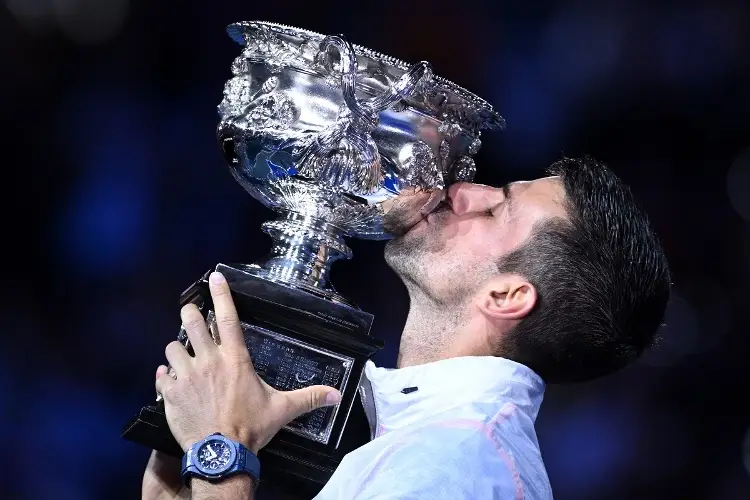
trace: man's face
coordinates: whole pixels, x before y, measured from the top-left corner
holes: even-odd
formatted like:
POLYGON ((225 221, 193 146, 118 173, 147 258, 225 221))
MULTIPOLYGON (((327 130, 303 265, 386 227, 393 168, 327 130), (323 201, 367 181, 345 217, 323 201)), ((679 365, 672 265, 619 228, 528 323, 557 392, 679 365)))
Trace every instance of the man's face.
POLYGON ((535 223, 551 217, 566 217, 563 202, 565 194, 563 185, 558 177, 547 177, 536 180, 511 183, 500 188, 468 183, 453 184, 448 191, 448 200, 426 216, 403 235, 387 243, 385 254, 387 262, 406 282, 416 285, 438 301, 448 303, 467 298, 485 278, 497 272, 496 265, 500 258, 523 244, 529 236, 535 223))

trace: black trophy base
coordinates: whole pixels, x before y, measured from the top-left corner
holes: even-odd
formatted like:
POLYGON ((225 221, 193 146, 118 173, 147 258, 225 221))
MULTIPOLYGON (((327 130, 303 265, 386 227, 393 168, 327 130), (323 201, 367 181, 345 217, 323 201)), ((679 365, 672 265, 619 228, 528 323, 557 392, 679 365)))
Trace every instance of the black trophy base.
MULTIPOLYGON (((383 342, 369 336, 373 316, 356 308, 341 304, 305 291, 260 278, 245 268, 218 264, 215 269, 225 276, 230 287, 254 366, 260 377, 270 385, 280 390, 293 390, 305 386, 323 384, 338 388, 342 395, 342 401, 338 406, 321 408, 300 417, 281 430, 259 453, 261 464, 261 490, 273 490, 302 498, 312 498, 329 479, 345 455, 370 440, 370 428, 358 396, 359 383, 367 360, 383 346, 383 342)), ((122 434, 125 439, 179 458, 184 454, 167 426, 163 405, 159 402, 142 408, 126 426, 122 434)), ((196 303, 209 322, 213 319, 212 303, 207 281, 210 271, 182 294, 180 304, 196 303)), ((182 329, 179 338, 192 350, 182 329)))

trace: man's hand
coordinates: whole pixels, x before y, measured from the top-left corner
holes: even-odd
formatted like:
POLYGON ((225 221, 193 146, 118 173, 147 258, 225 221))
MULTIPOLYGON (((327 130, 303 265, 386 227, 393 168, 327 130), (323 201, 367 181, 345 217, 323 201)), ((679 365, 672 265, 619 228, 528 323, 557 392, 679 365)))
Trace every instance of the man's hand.
POLYGON ((175 438, 183 450, 212 433, 218 432, 242 443, 256 454, 284 426, 298 416, 323 406, 337 404, 342 396, 336 389, 321 385, 286 392, 275 390, 260 379, 253 367, 227 283, 221 273, 213 272, 209 281, 216 319, 215 341, 199 310, 191 303, 181 309, 181 318, 195 355, 191 356, 180 342, 174 341, 166 347, 165 354, 174 372, 171 377, 163 366, 159 368, 156 389, 163 396, 168 424, 175 438))

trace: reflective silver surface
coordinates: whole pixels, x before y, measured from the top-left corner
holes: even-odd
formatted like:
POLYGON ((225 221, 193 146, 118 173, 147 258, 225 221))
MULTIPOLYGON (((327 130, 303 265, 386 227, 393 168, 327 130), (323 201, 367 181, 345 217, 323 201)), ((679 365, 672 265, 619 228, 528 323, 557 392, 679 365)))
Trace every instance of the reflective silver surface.
POLYGON ((472 181, 476 169, 472 157, 479 150, 481 130, 504 128, 504 121, 488 103, 463 88, 434 75, 427 61, 412 65, 350 43, 339 36, 327 36, 300 29, 264 22, 241 22, 228 27, 230 36, 245 47, 232 66, 233 77, 227 82, 219 111, 218 139, 235 179, 254 197, 280 214, 280 218, 262 225, 274 242, 270 258, 264 263, 247 267, 256 274, 344 302, 328 281, 329 264, 338 259, 352 256, 342 237, 385 240, 393 236, 383 228, 384 202, 395 199, 405 188, 442 189, 454 181, 472 181))

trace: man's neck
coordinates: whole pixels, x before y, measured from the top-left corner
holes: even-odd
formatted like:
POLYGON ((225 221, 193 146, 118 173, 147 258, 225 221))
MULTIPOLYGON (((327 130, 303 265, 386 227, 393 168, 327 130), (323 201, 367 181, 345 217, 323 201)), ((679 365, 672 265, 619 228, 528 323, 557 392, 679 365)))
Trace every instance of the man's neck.
POLYGON ((451 342, 456 340, 458 336, 459 314, 458 308, 447 307, 443 304, 438 304, 419 290, 409 290, 410 300, 410 308, 401 338, 397 363, 397 368, 427 363, 450 357, 446 354, 451 350, 451 342))

